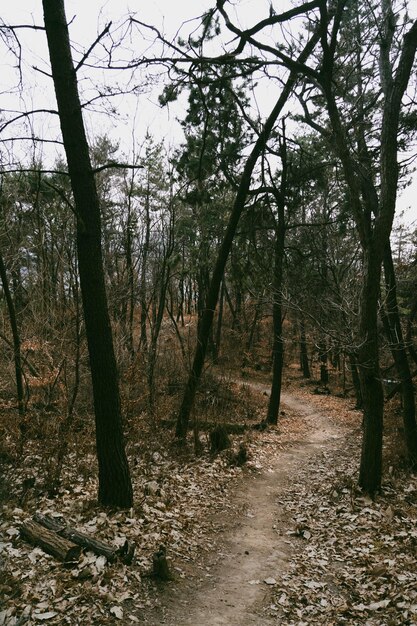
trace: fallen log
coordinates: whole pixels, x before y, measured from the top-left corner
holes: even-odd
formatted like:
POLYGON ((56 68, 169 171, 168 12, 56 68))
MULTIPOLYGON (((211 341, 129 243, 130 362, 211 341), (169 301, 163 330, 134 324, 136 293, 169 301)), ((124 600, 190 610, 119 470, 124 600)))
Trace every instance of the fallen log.
POLYGON ((63 521, 37 512, 33 517, 34 521, 53 532, 62 537, 85 549, 90 550, 96 554, 105 556, 108 562, 114 562, 118 554, 118 549, 77 530, 69 526, 63 521))
POLYGON ((22 525, 20 529, 20 534, 32 544, 39 546, 45 551, 64 563, 75 562, 79 560, 81 551, 81 547, 66 538, 59 536, 54 532, 33 520, 27 520, 22 525))

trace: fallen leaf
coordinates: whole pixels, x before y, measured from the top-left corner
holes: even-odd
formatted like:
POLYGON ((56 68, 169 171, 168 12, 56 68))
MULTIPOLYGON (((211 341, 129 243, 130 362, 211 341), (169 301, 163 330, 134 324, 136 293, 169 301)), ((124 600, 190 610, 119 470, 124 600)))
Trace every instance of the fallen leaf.
POLYGON ((120 620, 123 619, 123 610, 121 607, 117 606, 112 606, 110 609, 110 613, 120 620))

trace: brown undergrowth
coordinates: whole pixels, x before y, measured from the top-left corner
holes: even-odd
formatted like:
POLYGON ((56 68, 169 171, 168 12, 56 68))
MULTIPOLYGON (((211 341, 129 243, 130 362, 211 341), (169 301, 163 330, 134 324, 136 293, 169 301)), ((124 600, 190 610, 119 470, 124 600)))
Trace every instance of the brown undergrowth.
MULTIPOLYGON (((307 426, 302 414, 283 405, 278 427, 262 432, 252 428, 263 419, 268 401, 268 388, 264 373, 247 370, 244 381, 207 373, 197 398, 196 408, 204 454, 196 459, 191 445, 183 451, 173 444, 172 419, 180 397, 168 384, 159 398, 157 411, 151 416, 144 410, 132 413, 126 421, 127 447, 135 493, 135 505, 130 511, 101 511, 96 502, 97 487, 93 421, 91 416, 76 416, 60 485, 52 495, 47 487, 56 448, 57 416, 38 413, 28 416, 31 430, 20 455, 18 421, 12 419, 9 411, 0 411, 1 428, 5 434, 1 442, 2 479, 0 485, 2 500, 2 554, 1 558, 2 584, 0 591, 3 603, 0 615, 7 626, 20 623, 78 624, 87 616, 91 624, 136 623, 138 612, 159 603, 158 587, 149 576, 153 553, 161 543, 165 544, 174 575, 180 579, 187 576, 189 566, 204 568, 205 557, 214 549, 213 539, 226 512, 230 519, 236 516, 231 496, 246 473, 260 471, 267 466, 269 453, 297 446, 305 435, 307 426), (132 567, 121 564, 110 565, 88 553, 72 569, 66 569, 39 549, 23 542, 19 535, 19 524, 36 511, 62 515, 71 525, 119 546, 126 538, 136 543, 136 556, 132 567), (242 430, 232 435, 233 450, 243 443, 247 447, 249 460, 243 469, 232 464, 230 450, 213 457, 209 452, 208 428, 215 422, 242 425, 242 430)), ((312 394, 313 386, 302 382, 295 370, 291 370, 284 389, 298 395, 306 404, 324 412, 337 423, 357 433, 355 455, 359 455, 360 414, 354 410, 352 399, 312 394)), ((387 407, 385 450, 387 476, 398 485, 407 484, 397 402, 393 401, 387 407)), ((356 477, 349 475, 353 485, 356 477)))

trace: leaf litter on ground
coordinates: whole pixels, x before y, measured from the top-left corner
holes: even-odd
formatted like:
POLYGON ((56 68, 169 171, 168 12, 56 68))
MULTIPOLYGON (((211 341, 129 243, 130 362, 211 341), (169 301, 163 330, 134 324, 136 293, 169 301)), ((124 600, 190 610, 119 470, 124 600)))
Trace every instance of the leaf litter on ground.
MULTIPOLYGON (((101 625, 140 622, 141 611, 159 604, 159 588, 149 575, 152 565, 152 555, 161 543, 167 546, 170 565, 177 579, 195 575, 195 569, 203 569, 207 555, 218 549, 225 524, 238 514, 232 495, 243 475, 268 469, 271 456, 302 441, 309 428, 303 415, 285 407, 277 428, 235 437, 235 445, 244 441, 250 453, 246 469, 229 465, 227 452, 216 457, 177 457, 164 437, 131 446, 129 452, 137 503, 129 512, 101 511, 96 504, 95 460, 93 455, 83 458, 84 472, 77 472, 77 453, 73 450, 68 456, 62 490, 55 499, 35 490, 20 503, 11 499, 3 505, 0 529, 2 536, 0 564, 1 573, 0 594, 5 599, 0 612, 0 624, 15 626, 20 623, 74 624, 85 623, 101 625), (67 569, 41 550, 22 542, 18 532, 20 524, 36 511, 63 517, 71 526, 120 547, 126 539, 136 543, 136 555, 132 565, 108 564, 105 558, 86 552, 79 563, 67 569)), ((356 434, 341 449, 324 452, 320 459, 308 462, 280 498, 278 505, 292 517, 294 523, 285 532, 294 549, 288 571, 276 572, 264 581, 274 596, 264 610, 282 624, 373 624, 377 625, 417 624, 417 593, 415 559, 417 532, 415 512, 416 478, 392 472, 385 481, 383 494, 373 503, 355 488, 359 440, 356 434)), ((358 413, 347 408, 346 401, 336 398, 313 397, 305 391, 300 396, 329 414, 346 428, 358 428, 360 418, 358 413)), ((29 468, 35 477, 39 457, 29 449, 23 468, 10 467, 6 477, 11 491, 17 492, 29 468)), ((263 413, 266 400, 262 397, 259 414, 263 413)))

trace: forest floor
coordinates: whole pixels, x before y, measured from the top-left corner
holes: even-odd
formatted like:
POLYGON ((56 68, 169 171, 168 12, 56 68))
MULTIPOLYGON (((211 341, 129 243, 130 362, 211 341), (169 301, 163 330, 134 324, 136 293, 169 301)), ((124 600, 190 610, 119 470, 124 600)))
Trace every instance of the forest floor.
MULTIPOLYGON (((402 470, 391 450, 391 434, 395 438, 396 424, 386 436, 384 490, 373 502, 356 488, 361 432, 361 416, 347 399, 311 394, 311 388, 289 385, 283 394, 279 426, 261 432, 252 429, 234 438, 234 446, 243 441, 249 452, 249 460, 243 468, 232 465, 230 451, 197 459, 191 454, 181 456, 159 432, 129 450, 137 502, 130 512, 100 511, 95 502, 94 458, 71 452, 62 491, 53 498, 38 485, 36 470, 39 459, 35 449, 29 449, 23 467, 5 463, 2 486, 2 554, 0 558, 0 623, 9 626, 40 624, 137 624, 180 626, 260 626, 276 624, 300 626, 342 624, 392 626, 417 624, 417 478, 402 470), (120 546, 126 538, 137 544, 133 565, 111 564, 87 551, 78 563, 66 568, 38 548, 25 543, 18 534, 21 523, 36 511, 63 516, 73 527, 120 546), (166 547, 172 580, 160 583, 152 578, 152 554, 162 542, 166 547), (34 478, 29 487, 21 487, 29 476, 34 478)), ((261 416, 268 388, 261 382, 244 382, 245 389, 259 398, 261 416)))

